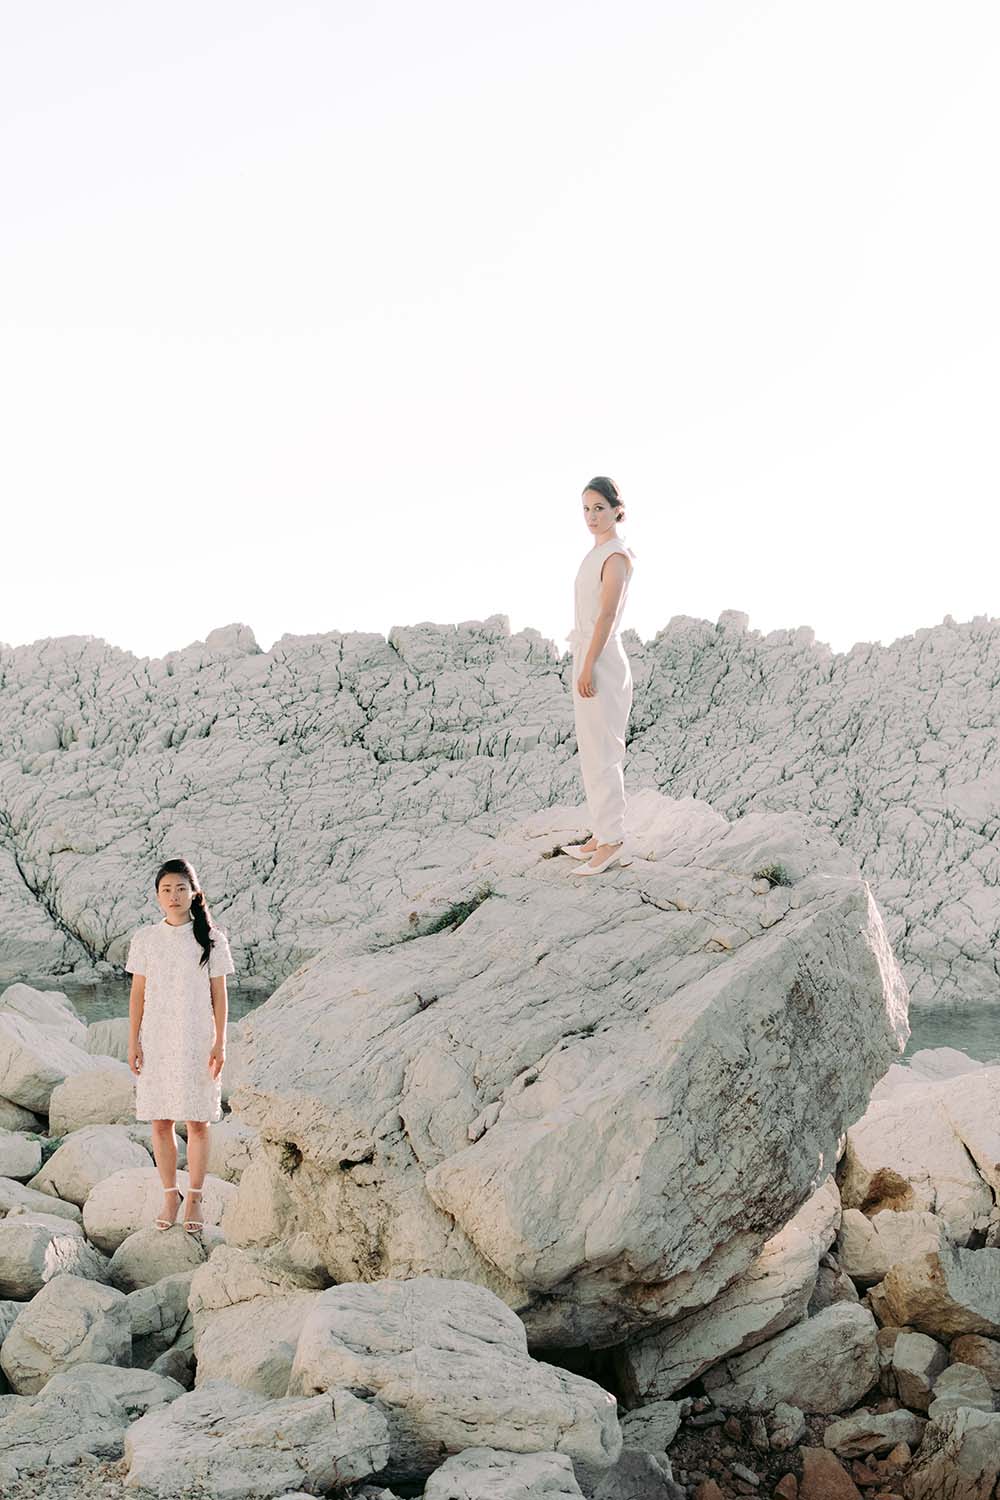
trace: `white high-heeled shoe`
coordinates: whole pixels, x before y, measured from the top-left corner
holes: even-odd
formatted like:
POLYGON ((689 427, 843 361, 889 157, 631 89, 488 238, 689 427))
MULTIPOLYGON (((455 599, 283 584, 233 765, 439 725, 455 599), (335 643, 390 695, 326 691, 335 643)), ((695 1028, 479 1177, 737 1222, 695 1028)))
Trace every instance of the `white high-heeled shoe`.
POLYGON ((615 850, 598 865, 584 864, 577 867, 572 873, 578 876, 589 876, 601 874, 617 862, 622 868, 632 864, 632 856, 625 853, 624 844, 620 848, 615 850))
POLYGON ((593 848, 584 850, 583 845, 568 845, 561 847, 561 852, 577 860, 589 860, 593 855, 596 845, 593 848))

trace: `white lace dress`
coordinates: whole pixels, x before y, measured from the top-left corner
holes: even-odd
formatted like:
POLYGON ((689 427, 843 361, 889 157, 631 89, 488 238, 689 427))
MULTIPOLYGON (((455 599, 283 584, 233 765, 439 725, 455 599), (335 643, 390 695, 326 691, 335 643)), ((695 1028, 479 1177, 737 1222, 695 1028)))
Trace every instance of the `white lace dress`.
POLYGON ((221 1119, 221 1083, 212 1077, 208 1064, 215 1033, 209 977, 232 974, 235 969, 226 935, 212 926, 213 945, 208 963, 201 966, 202 949, 195 936, 193 921, 174 926, 165 920, 138 928, 132 937, 125 966, 128 973, 145 975, 145 1002, 139 1036, 143 1060, 136 1082, 136 1120, 147 1121, 155 1119, 214 1121, 221 1119))

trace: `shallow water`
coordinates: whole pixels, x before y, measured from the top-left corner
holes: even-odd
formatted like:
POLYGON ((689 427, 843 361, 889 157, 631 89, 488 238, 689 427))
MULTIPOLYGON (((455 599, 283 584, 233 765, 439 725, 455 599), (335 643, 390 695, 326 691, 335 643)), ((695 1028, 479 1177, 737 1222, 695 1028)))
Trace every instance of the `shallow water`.
MULTIPOLYGON (((904 1057, 923 1048, 953 1047, 980 1061, 1000 1060, 1000 1003, 966 1009, 924 1007, 910 1011, 911 1035, 904 1057)), ((71 1000, 86 1022, 128 1015, 129 980, 87 983, 53 980, 34 981, 34 987, 44 990, 62 990, 71 1000)), ((229 999, 229 1020, 237 1021, 268 999, 267 992, 259 988, 243 990, 231 981, 227 987, 229 999)), ((0 983, 0 992, 6 985, 0 983)))

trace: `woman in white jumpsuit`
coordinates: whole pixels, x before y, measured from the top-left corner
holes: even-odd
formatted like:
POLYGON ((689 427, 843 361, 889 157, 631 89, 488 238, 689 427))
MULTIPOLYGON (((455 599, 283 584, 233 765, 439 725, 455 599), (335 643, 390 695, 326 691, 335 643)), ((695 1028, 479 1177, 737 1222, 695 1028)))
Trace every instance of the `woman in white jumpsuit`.
POLYGON ((626 728, 632 702, 633 688, 630 663, 618 634, 635 556, 615 532, 615 525, 625 515, 616 485, 607 477, 599 476, 589 482, 582 496, 585 521, 595 541, 581 564, 575 582, 575 626, 568 637, 573 649, 573 698, 578 752, 592 835, 585 843, 563 849, 581 862, 574 874, 595 876, 616 862, 629 863, 623 856, 625 804, 623 773, 626 728))

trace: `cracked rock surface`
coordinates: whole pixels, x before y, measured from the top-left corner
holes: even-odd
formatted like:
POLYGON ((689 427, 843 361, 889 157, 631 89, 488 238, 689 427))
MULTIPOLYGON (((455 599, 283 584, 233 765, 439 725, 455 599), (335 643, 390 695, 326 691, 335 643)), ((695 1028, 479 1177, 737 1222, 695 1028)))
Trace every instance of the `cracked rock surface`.
MULTIPOLYGON (((141 896, 166 839, 200 852, 199 869, 220 924, 232 933, 239 975, 279 981, 341 929, 418 889, 423 873, 465 861, 511 819, 579 796, 568 660, 533 629, 511 635, 505 616, 451 626, 427 623, 390 632, 285 636, 263 653, 247 627, 233 624, 160 659, 138 658, 91 637, 68 637, 0 650, 0 975, 119 971, 130 931, 149 915, 141 896)), ((837 655, 808 630, 749 631, 746 616, 726 610, 717 624, 678 615, 647 644, 625 632, 635 683, 626 784, 705 800, 728 819, 752 812, 800 812, 853 852, 880 905, 915 1004, 994 1000, 1000 944, 996 896, 1000 871, 1000 620, 946 621, 883 647, 865 642, 837 655)))
POLYGON ((430 1274, 486 1284, 519 1312, 535 1345, 609 1344, 705 1305, 747 1267, 832 1168, 839 1136, 864 1110, 871 1089, 906 1039, 906 995, 875 904, 848 853, 792 815, 752 815, 731 824, 706 805, 647 792, 632 800, 636 862, 609 881, 574 880, 568 859, 548 856, 580 826, 578 808, 548 809, 516 827, 448 881, 428 880, 420 898, 363 923, 300 968, 245 1024, 246 1059, 233 1107, 263 1138, 222 1221, 229 1244, 260 1244, 301 1235, 336 1282, 430 1274), (791 884, 773 885, 758 872, 779 866, 791 884))

